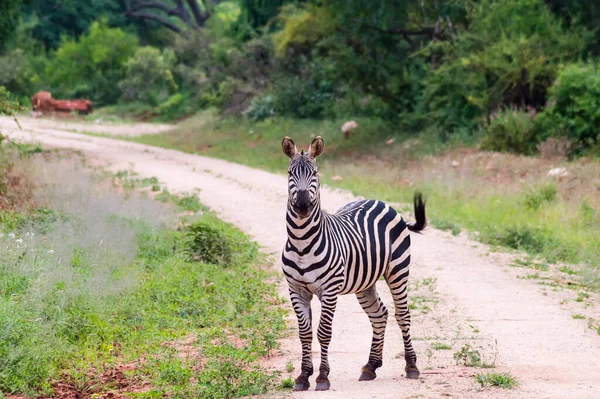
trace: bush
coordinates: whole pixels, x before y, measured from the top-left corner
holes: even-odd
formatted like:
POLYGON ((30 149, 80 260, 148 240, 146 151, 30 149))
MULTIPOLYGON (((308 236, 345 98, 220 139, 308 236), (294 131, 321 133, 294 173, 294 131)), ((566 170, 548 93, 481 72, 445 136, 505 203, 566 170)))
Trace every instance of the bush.
POLYGON ((560 63, 578 57, 592 36, 590 32, 575 26, 566 31, 559 19, 549 12, 543 0, 506 0, 498 1, 469 2, 467 9, 468 29, 459 33, 454 41, 432 41, 423 53, 443 60, 441 66, 430 69, 421 106, 427 116, 437 124, 446 128, 457 126, 469 127, 474 122, 481 122, 492 112, 504 106, 524 108, 530 106, 539 109, 544 105, 547 90, 556 76, 560 63))
POLYGON ((91 99, 98 105, 113 104, 121 95, 118 84, 125 76, 125 64, 134 54, 138 45, 137 38, 117 28, 110 28, 106 20, 100 20, 92 24, 88 34, 80 36, 78 41, 71 39, 64 39, 46 68, 46 72, 54 97, 80 98, 82 97, 91 99))
POLYGON ((186 94, 178 93, 169 97, 169 98, 157 107, 157 112, 160 118, 166 120, 173 120, 181 118, 187 113, 190 112, 190 108, 188 104, 189 98, 186 94))
POLYGON ((557 193, 557 188, 555 184, 546 184, 536 187, 534 187, 528 190, 525 195, 525 204, 529 209, 536 210, 540 208, 544 203, 551 202, 555 202, 557 193))
POLYGON ((4 86, 10 91, 16 94, 20 94, 31 95, 34 90, 33 87, 37 82, 39 78, 33 69, 23 50, 18 49, 7 53, 5 56, 0 56, 0 86, 4 86))
POLYGON ((288 75, 280 76, 275 83, 273 89, 275 96, 275 114, 301 118, 320 118, 328 116, 334 106, 338 94, 333 82, 328 76, 325 66, 316 62, 309 65, 309 67, 298 76, 292 77, 288 75))
POLYGON ((125 78, 119 83, 119 87, 123 92, 123 98, 127 101, 143 101, 155 105, 166 100, 170 91, 177 89, 177 85, 173 78, 172 69, 175 63, 175 54, 170 50, 166 49, 162 52, 155 48, 148 46, 137 49, 133 57, 128 60, 125 65, 125 78))
POLYGON ((276 102, 276 97, 272 94, 260 96, 253 99, 249 108, 244 112, 252 121, 261 121, 270 117, 274 115, 275 106, 276 102))
POLYGON ((542 136, 566 137, 571 143, 582 148, 590 148, 600 145, 600 76, 598 67, 590 63, 570 64, 562 69, 553 85, 549 90, 549 96, 548 105, 539 116, 536 127, 542 136))
POLYGON ((218 265, 227 266, 233 263, 236 256, 248 256, 249 253, 256 254, 256 245, 252 243, 248 243, 241 234, 234 236, 231 229, 221 221, 209 219, 196 222, 187 228, 187 240, 185 252, 189 260, 218 265))
POLYGON ((530 154, 535 150, 535 146, 537 142, 534 128, 535 112, 530 110, 529 112, 505 108, 497 113, 490 122, 488 126, 484 128, 485 136, 482 141, 481 145, 482 149, 494 151, 519 153, 524 154, 530 154))

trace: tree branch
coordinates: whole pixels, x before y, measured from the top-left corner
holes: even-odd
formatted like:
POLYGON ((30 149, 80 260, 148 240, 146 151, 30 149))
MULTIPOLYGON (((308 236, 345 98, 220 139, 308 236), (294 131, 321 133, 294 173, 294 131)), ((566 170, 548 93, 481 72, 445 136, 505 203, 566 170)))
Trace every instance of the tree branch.
POLYGON ((206 19, 208 19, 208 13, 202 13, 200 10, 197 0, 187 0, 187 3, 190 8, 195 19, 196 23, 197 26, 200 27, 204 26, 206 19))
POLYGON ((175 32, 181 34, 184 32, 179 27, 167 18, 155 14, 140 12, 132 11, 134 12, 127 12, 126 15, 136 18, 153 20, 161 24, 175 32))

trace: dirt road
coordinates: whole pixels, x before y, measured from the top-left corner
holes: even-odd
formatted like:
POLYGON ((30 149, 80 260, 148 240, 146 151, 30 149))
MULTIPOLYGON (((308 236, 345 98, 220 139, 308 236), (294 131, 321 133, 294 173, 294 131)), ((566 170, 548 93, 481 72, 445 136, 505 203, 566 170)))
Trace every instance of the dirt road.
MULTIPOLYGON (((276 394, 301 398, 407 398, 411 397, 502 398, 600 398, 600 337, 581 320, 573 320, 568 302, 559 303, 572 293, 555 292, 531 281, 516 278, 514 268, 506 268, 507 255, 489 254, 487 248, 465 239, 429 228, 421 235, 414 235, 411 292, 413 315, 413 337, 423 377, 418 381, 404 379, 401 333, 392 315, 389 320, 384 351, 384 364, 373 382, 358 382, 361 366, 367 361, 372 329, 354 296, 340 298, 334 322, 334 334, 330 354, 332 391, 276 394), (456 365, 452 355, 467 343, 479 350, 487 362, 496 359, 496 369, 478 369, 456 365), (509 372, 521 382, 516 389, 481 388, 471 376, 480 372, 509 372), (448 350, 434 350, 433 343, 445 343, 453 347, 448 350)), ((198 187, 201 201, 253 237, 269 252, 278 255, 285 241, 286 177, 219 160, 104 138, 85 136, 45 126, 43 120, 21 120, 21 132, 10 118, 0 118, 0 131, 14 139, 40 142, 46 146, 69 148, 80 151, 95 162, 108 165, 113 170, 132 169, 146 177, 155 176, 173 192, 190 192, 198 187)), ((286 377, 285 366, 290 361, 298 368, 300 359, 300 343, 294 331, 282 344, 282 354, 266 361, 268 366, 278 368, 286 377)), ((333 211, 354 198, 349 193, 323 188, 322 195, 324 209, 333 211)), ((393 309, 387 287, 381 286, 379 290, 389 309, 393 309)), ((282 295, 287 296, 285 286, 281 284, 282 295)))

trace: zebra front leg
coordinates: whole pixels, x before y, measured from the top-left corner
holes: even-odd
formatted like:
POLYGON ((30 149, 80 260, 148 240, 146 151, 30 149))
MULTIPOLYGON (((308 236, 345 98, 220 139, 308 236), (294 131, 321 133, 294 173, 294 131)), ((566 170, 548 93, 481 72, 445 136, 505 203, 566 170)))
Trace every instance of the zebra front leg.
POLYGON ((356 294, 360 304, 363 309, 368 316, 373 330, 372 344, 367 364, 362 367, 361 374, 358 381, 366 381, 373 380, 377 377, 376 373, 376 369, 382 366, 382 356, 385 332, 388 315, 388 311, 378 295, 375 284, 367 290, 356 294))
POLYGON ((294 391, 304 391, 310 388, 309 378, 313 373, 313 369, 311 349, 313 337, 312 332, 312 314, 311 307, 312 293, 306 289, 301 289, 297 292, 290 288, 290 299, 298 320, 299 334, 302 350, 301 374, 295 379, 294 391))
POLYGON ((321 307, 321 315, 317 335, 320 344, 321 352, 321 357, 320 372, 317 379, 316 391, 328 390, 330 387, 330 382, 328 378, 330 368, 328 358, 328 348, 331 341, 332 331, 332 324, 337 302, 337 292, 333 293, 324 293, 320 295, 321 307))

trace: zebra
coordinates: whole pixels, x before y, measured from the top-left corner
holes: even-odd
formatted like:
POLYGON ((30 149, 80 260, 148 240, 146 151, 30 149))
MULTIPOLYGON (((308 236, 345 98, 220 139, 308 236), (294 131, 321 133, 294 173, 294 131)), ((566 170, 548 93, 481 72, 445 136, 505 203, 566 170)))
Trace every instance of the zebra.
POLYGON ((410 315, 407 299, 407 286, 410 258, 410 231, 419 232, 426 227, 425 203, 420 193, 415 193, 414 204, 416 223, 408 225, 397 212, 386 203, 375 200, 362 200, 349 203, 333 214, 322 211, 320 204, 320 186, 316 159, 324 150, 324 140, 319 136, 312 141, 308 151, 298 152, 294 143, 288 136, 282 140, 282 151, 290 158, 288 172, 288 198, 286 218, 287 238, 282 254, 282 268, 289 287, 290 300, 297 317, 302 350, 301 373, 295 380, 294 391, 305 391, 310 387, 309 378, 313 373, 311 349, 313 339, 311 301, 314 294, 321 302, 321 316, 317 332, 321 353, 321 361, 315 390, 326 390, 330 389, 328 351, 332 333, 332 323, 339 295, 354 294, 369 318, 373 331, 372 341, 368 360, 361 370, 360 381, 376 379, 376 369, 382 366, 382 355, 388 311, 378 295, 375 284, 382 275, 389 286, 394 302, 396 319, 402 331, 406 365, 405 370, 407 379, 419 379, 420 373, 416 364, 416 354, 413 348, 410 335, 410 315))

